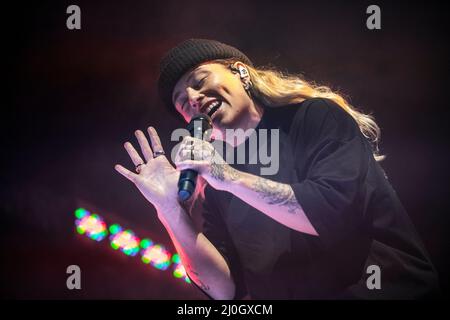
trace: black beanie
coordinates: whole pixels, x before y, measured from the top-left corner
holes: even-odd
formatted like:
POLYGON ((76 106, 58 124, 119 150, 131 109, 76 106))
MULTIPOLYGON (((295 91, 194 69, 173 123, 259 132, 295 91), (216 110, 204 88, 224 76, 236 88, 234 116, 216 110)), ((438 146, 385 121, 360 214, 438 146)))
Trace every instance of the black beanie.
POLYGON ((167 52, 165 56, 161 59, 160 66, 160 72, 158 82, 158 92, 161 99, 169 111, 176 113, 175 108, 172 102, 172 92, 176 84, 183 74, 198 65, 204 62, 219 59, 225 59, 234 58, 248 65, 253 66, 249 58, 239 50, 233 47, 214 40, 202 39, 189 39, 181 43, 167 52))

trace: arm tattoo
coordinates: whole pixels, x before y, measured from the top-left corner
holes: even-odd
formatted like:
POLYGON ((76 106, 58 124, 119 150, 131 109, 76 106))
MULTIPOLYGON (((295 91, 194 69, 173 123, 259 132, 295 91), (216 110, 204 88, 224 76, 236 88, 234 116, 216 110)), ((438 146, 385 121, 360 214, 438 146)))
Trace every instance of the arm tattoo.
POLYGON ((201 281, 198 278, 197 280, 198 284, 201 289, 205 291, 207 291, 211 288, 209 286, 205 284, 201 281))
POLYGON ((288 185, 272 181, 264 178, 258 177, 256 181, 253 186, 255 191, 259 193, 260 197, 265 200, 268 204, 275 205, 286 206, 289 213, 297 213, 300 207, 296 199, 292 188, 288 185))
POLYGON ((239 171, 235 169, 228 165, 225 165, 225 169, 226 175, 227 173, 231 180, 231 181, 235 181, 239 179, 240 175, 239 176, 239 171))
POLYGON ((227 176, 231 181, 235 181, 239 178, 239 174, 238 171, 227 164, 223 164, 213 163, 211 165, 211 176, 216 179, 222 181, 224 181, 227 176))
POLYGON ((189 266, 188 265, 189 270, 189 274, 190 273, 196 276, 196 282, 201 289, 205 291, 211 290, 210 289, 210 287, 206 284, 203 283, 198 277, 199 273, 195 271, 189 266))
POLYGON ((211 176, 216 179, 222 181, 224 181, 224 172, 223 165, 218 164, 216 163, 212 163, 211 166, 211 176))

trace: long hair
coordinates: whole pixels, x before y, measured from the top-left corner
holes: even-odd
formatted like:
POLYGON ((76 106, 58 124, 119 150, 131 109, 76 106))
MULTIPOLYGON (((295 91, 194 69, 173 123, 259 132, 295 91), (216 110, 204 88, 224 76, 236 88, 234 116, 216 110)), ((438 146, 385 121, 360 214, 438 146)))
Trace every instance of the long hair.
MULTIPOLYGON (((252 96, 257 99, 264 105, 268 107, 276 107, 300 103, 309 98, 324 98, 332 100, 346 111, 357 123, 361 132, 371 143, 375 160, 380 161, 386 157, 379 154, 378 144, 380 140, 380 128, 376 123, 372 115, 365 114, 354 107, 341 95, 331 90, 328 86, 318 85, 313 82, 304 80, 302 76, 284 73, 271 67, 253 67, 246 64, 252 84, 250 91, 252 96)), ((213 61, 228 66, 237 61, 234 59, 222 59, 213 61)))

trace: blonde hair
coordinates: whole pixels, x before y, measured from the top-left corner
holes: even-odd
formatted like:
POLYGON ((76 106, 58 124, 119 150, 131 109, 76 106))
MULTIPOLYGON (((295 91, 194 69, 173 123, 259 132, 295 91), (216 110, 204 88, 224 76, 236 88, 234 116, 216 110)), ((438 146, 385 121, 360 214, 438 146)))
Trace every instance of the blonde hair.
MULTIPOLYGON (((302 76, 284 73, 271 67, 265 67, 257 68, 247 65, 246 66, 249 72, 252 84, 251 89, 251 95, 263 103, 266 107, 276 107, 299 103, 309 98, 324 98, 332 100, 346 111, 357 123, 361 132, 369 141, 372 145, 374 158, 377 162, 383 160, 385 156, 379 154, 378 144, 380 140, 380 128, 376 123, 373 116, 359 111, 354 107, 340 94, 331 90, 328 86, 318 85, 313 82, 304 80, 302 76)), ((217 60, 217 62, 225 65, 229 65, 237 61, 234 59, 226 59, 224 60, 217 60)))

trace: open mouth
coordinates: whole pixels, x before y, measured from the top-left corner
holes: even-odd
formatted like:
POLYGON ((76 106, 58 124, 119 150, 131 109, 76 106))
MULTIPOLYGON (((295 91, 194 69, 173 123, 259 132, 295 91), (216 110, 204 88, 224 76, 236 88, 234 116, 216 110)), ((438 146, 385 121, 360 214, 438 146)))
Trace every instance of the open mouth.
POLYGON ((210 104, 206 110, 205 111, 206 114, 210 117, 212 117, 215 112, 222 106, 222 101, 218 100, 210 104))

